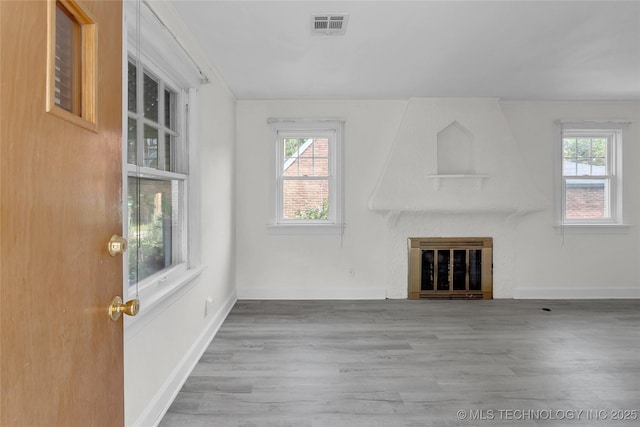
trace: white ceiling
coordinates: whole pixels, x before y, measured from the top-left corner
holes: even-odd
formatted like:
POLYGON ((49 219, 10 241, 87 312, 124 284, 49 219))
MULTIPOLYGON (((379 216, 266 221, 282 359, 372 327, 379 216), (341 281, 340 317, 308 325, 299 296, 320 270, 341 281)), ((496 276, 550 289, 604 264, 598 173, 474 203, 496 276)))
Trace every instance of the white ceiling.
POLYGON ((640 1, 358 1, 256 1, 172 0, 177 11, 191 29, 228 85, 239 99, 393 99, 419 96, 438 97, 498 97, 507 99, 583 100, 618 99, 640 99, 640 1), (349 13, 349 22, 345 36, 313 36, 310 29, 311 13, 349 13))

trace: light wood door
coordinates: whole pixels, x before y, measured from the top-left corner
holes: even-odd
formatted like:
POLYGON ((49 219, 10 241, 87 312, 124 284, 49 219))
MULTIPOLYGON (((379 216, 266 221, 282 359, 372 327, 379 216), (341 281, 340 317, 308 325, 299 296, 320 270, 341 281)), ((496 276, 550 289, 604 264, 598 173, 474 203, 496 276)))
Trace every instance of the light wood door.
POLYGON ((97 132, 84 128, 46 112, 47 29, 47 1, 0 1, 0 117, 0 190, 1 207, 0 230, 1 403, 0 426, 122 426, 124 416, 123 381, 123 319, 114 322, 108 317, 107 308, 112 298, 122 293, 122 258, 110 256, 107 250, 108 238, 122 231, 121 204, 122 180, 121 156, 122 8, 120 1, 78 0, 78 4, 88 11, 97 24, 97 132))

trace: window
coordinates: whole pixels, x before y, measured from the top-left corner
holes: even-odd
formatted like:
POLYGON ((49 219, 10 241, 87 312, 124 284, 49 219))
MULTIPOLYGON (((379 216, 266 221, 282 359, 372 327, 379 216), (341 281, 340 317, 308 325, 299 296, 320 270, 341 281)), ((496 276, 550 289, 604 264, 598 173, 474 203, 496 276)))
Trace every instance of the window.
POLYGON ((622 225, 622 176, 621 172, 622 128, 605 125, 570 125, 564 124, 561 131, 561 208, 560 217, 562 225, 622 225))
POLYGON ((158 18, 149 2, 123 2, 124 44, 127 48, 123 55, 123 142, 123 193, 123 232, 129 242, 129 249, 124 259, 123 280, 124 299, 139 298, 141 310, 137 317, 126 317, 125 328, 132 333, 194 285, 203 270, 200 260, 200 196, 198 87, 207 81, 199 66, 163 23, 158 18))
POLYGON ((55 57, 55 105, 59 106, 65 110, 78 114, 79 112, 79 74, 80 76, 79 61, 80 54, 79 31, 80 25, 73 15, 60 3, 57 3, 56 12, 55 57))
POLYGON ((96 29, 92 19, 74 0, 59 0, 49 2, 48 33, 47 108, 49 113, 78 125, 92 130, 96 129, 95 121, 96 45, 96 29))
POLYGON ((128 110, 126 155, 127 163, 127 219, 129 247, 128 256, 128 282, 130 286, 151 287, 177 273, 186 271, 187 253, 186 249, 187 209, 186 197, 189 179, 187 164, 187 148, 184 136, 184 117, 186 92, 166 77, 162 77, 140 61, 131 58, 128 63, 127 102, 128 110))
POLYGON ((342 135, 342 122, 334 121, 301 121, 297 122, 275 122, 272 129, 275 157, 273 163, 275 171, 275 181, 273 185, 273 206, 271 210, 271 225, 275 228, 294 230, 301 232, 315 231, 330 232, 339 232, 342 227, 341 143, 342 135))

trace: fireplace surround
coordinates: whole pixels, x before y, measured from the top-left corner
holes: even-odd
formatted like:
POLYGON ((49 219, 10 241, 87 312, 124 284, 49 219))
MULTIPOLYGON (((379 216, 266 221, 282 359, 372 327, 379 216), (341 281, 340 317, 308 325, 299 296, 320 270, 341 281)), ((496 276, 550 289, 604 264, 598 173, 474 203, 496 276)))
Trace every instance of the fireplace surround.
MULTIPOLYGON (((409 101, 386 161, 369 201, 369 209, 383 215, 386 221, 386 246, 387 256, 386 279, 386 295, 390 298, 409 298, 512 298, 515 284, 515 240, 516 230, 524 217, 549 208, 549 202, 536 186, 498 99, 478 98, 452 99, 414 98, 409 101), (407 238, 421 236, 490 236, 501 244, 491 253, 491 262, 487 263, 487 250, 482 255, 484 277, 479 291, 473 279, 471 289, 461 289, 461 277, 469 274, 457 272, 455 289, 447 290, 427 287, 423 291, 421 282, 407 287, 407 238)), ((421 266, 409 273, 414 277, 422 276, 421 266)), ((450 257, 456 256, 459 265, 461 254, 450 253, 450 257)), ((414 258, 422 255, 421 251, 414 251, 414 258)))
POLYGON ((408 247, 409 270, 408 279, 408 291, 409 299, 493 299, 492 266, 493 239, 489 237, 457 237, 455 238, 408 238, 408 247))

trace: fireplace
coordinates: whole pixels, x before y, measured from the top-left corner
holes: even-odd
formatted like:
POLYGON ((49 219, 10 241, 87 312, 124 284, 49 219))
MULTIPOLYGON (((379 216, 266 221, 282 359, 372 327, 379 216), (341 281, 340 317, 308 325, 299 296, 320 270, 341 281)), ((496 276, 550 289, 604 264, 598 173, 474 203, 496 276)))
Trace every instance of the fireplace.
POLYGON ((409 263, 408 288, 409 299, 493 299, 492 261, 493 239, 488 237, 476 237, 462 238, 408 238, 409 263))

